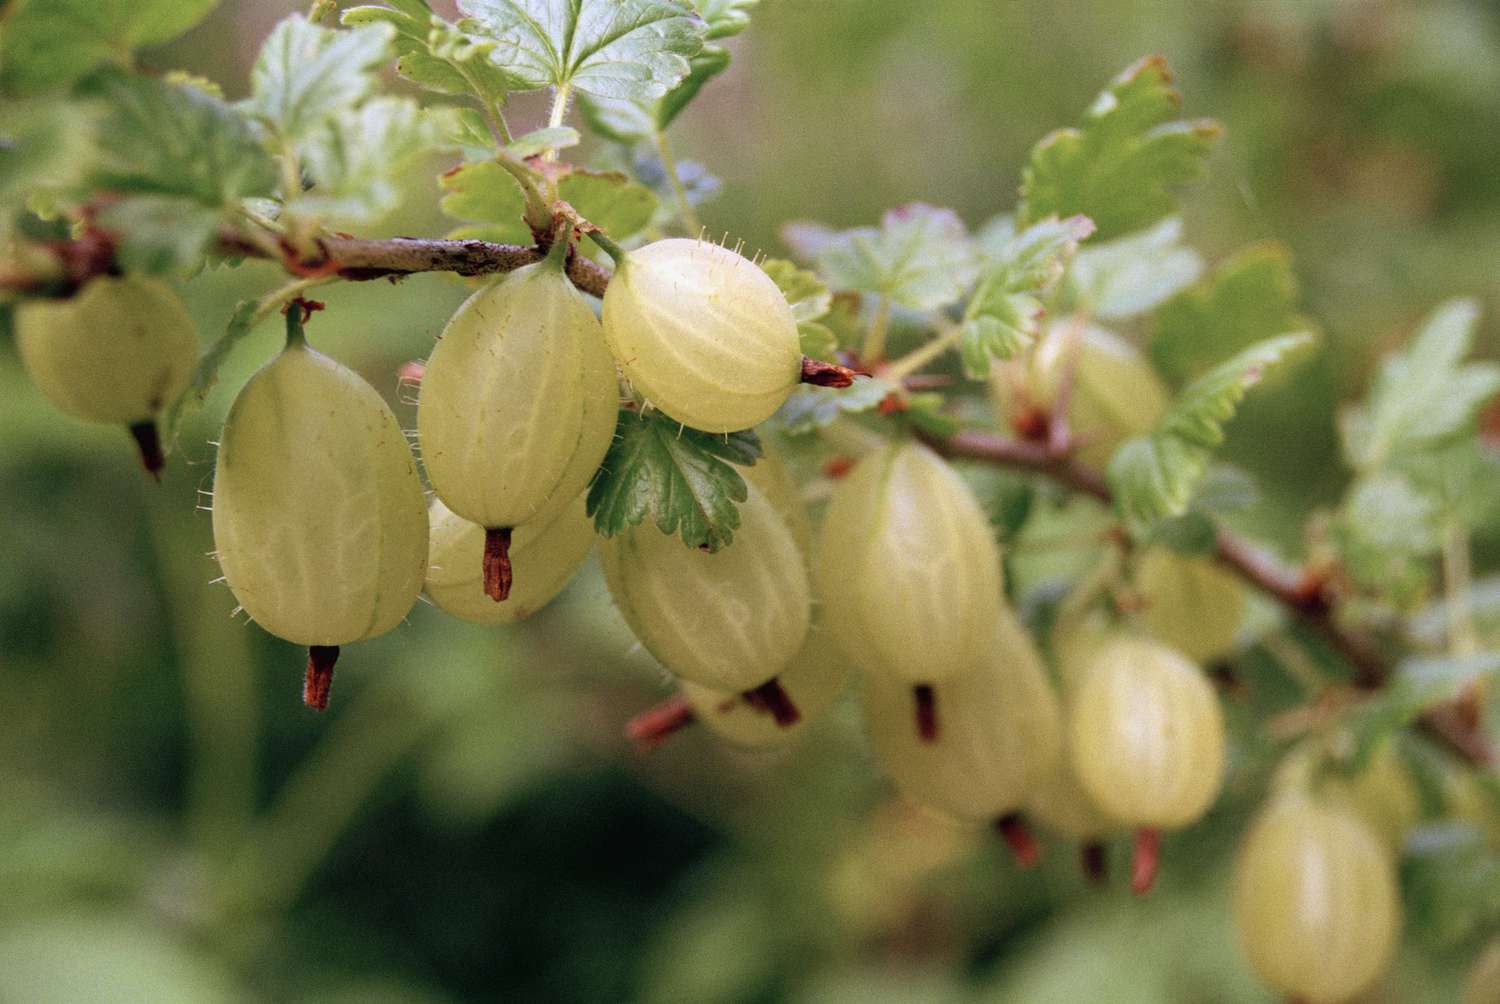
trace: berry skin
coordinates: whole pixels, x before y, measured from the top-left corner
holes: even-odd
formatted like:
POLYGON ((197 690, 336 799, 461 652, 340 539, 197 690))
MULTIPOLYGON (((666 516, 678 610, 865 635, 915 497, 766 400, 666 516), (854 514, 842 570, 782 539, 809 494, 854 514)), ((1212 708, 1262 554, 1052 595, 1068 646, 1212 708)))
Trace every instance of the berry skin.
POLYGON ((742 694, 773 680, 802 646, 811 622, 811 594, 804 558, 792 534, 765 495, 750 484, 746 502, 739 504, 741 523, 732 543, 713 553, 690 547, 650 525, 636 526, 600 542, 601 565, 612 596, 632 632, 662 665, 679 677, 719 691, 742 694))
POLYGON ((1103 467, 1118 445, 1129 437, 1149 431, 1165 413, 1170 399, 1163 381, 1133 345, 1108 330, 1089 325, 1079 330, 1071 319, 1063 318, 1048 324, 1034 349, 1026 357, 992 368, 990 390, 999 423, 1004 428, 1033 421, 1036 414, 1047 415, 1057 400, 1069 355, 1075 356, 1069 411, 1070 431, 1080 442, 1079 458, 1088 464, 1103 467))
POLYGON ((505 603, 495 603, 484 591, 481 559, 485 542, 485 529, 453 513, 439 500, 434 500, 429 510, 431 532, 425 591, 437 606, 455 617, 479 623, 508 623, 525 618, 545 606, 565 587, 592 548, 595 538, 592 522, 586 516, 583 492, 570 503, 516 529, 509 554, 516 573, 515 585, 505 603))
POLYGON ((421 587, 427 560, 429 520, 415 462, 396 418, 378 394, 355 373, 297 339, 249 380, 234 402, 221 435, 215 472, 213 526, 219 561, 231 591, 248 614, 268 632, 297 644, 322 650, 377 636, 396 626, 410 610, 421 587))
POLYGON ((1209 558, 1183 556, 1161 547, 1147 552, 1138 564, 1134 582, 1147 602, 1140 621, 1150 635, 1175 648, 1197 663, 1206 664, 1222 658, 1233 651, 1244 616, 1245 596, 1243 587, 1235 575, 1209 558))
MULTIPOLYGON (((610 444, 617 417, 618 392, 613 366, 591 309, 562 273, 560 259, 550 259, 517 270, 477 291, 453 314, 432 354, 421 383, 418 424, 424 464, 436 494, 452 512, 490 531, 502 531, 546 517, 551 510, 568 505, 587 486, 610 444)), ((494 600, 509 590, 488 584, 494 600)))
POLYGON ((677 238, 658 241, 629 253, 607 286, 602 313, 605 336, 627 379, 651 404, 681 423, 707 432, 727 432, 751 428, 773 415, 800 380, 802 360, 795 319, 780 289, 758 266, 731 250, 701 241, 677 238))
POLYGON ((807 726, 820 718, 847 690, 850 674, 849 663, 826 633, 815 626, 809 632, 805 644, 790 660, 777 678, 800 717, 790 725, 779 725, 772 714, 736 693, 704 687, 689 681, 682 681, 682 692, 692 707, 696 718, 722 739, 736 746, 758 748, 782 745, 800 736, 807 726))
POLYGON ((922 444, 908 442, 889 445, 864 456, 836 486, 824 520, 816 575, 827 624, 851 658, 872 676, 911 687, 950 680, 985 665, 992 657, 994 626, 1003 611, 999 550, 986 516, 963 479, 944 461, 922 444))
POLYGON ((162 465, 154 421, 187 387, 198 361, 198 339, 195 324, 170 284, 151 277, 96 277, 70 300, 29 300, 15 310, 15 333, 18 352, 29 378, 58 409, 83 420, 130 426, 140 442, 145 465, 154 472, 162 465))
POLYGON ((1387 741, 1376 750, 1362 770, 1350 778, 1335 767, 1322 764, 1317 747, 1309 744, 1292 750, 1278 767, 1272 782, 1272 789, 1279 793, 1299 793, 1341 800, 1362 814, 1375 832, 1381 836, 1394 851, 1398 851, 1422 816, 1421 797, 1393 742, 1387 741))
POLYGON ((1387 846, 1353 807, 1336 799, 1325 800, 1293 795, 1274 799, 1250 827, 1239 853, 1235 872, 1233 914, 1242 945, 1258 975, 1278 991, 1311 1004, 1333 1004, 1348 1000, 1369 986, 1387 966, 1394 953, 1401 921, 1395 869, 1387 846))
POLYGON ((813 552, 813 529, 800 488, 775 447, 768 438, 762 438, 763 453, 752 466, 737 468, 747 482, 760 490, 787 525, 803 554, 810 557, 813 552))
POLYGON ((1174 829, 1194 822, 1206 812, 1221 787, 1224 761, 1224 725, 1215 694, 1197 667, 1178 652, 1153 641, 1122 636, 1096 652, 1087 674, 1071 695, 1068 740, 1074 772, 1081 786, 1103 813, 1135 828, 1174 829))
POLYGON ((990 630, 990 645, 982 664, 968 672, 948 678, 935 685, 943 726, 932 740, 924 740, 911 726, 911 687, 881 674, 867 674, 865 696, 869 729, 879 761, 905 798, 969 822, 993 823, 1017 810, 1029 795, 1057 766, 1062 740, 1061 718, 1057 700, 1041 661, 1026 633, 1006 609, 990 630))

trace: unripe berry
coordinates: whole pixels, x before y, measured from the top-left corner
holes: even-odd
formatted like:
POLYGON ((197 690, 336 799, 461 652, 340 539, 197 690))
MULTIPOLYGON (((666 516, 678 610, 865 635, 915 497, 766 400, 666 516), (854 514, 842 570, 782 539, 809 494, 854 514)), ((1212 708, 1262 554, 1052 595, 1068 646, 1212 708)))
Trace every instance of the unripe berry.
POLYGON ((435 492, 452 512, 489 530, 483 559, 487 594, 500 601, 509 593, 509 569, 504 561, 510 529, 547 516, 550 511, 570 504, 591 480, 609 446, 617 418, 618 393, 613 366, 598 323, 584 299, 565 277, 559 257, 522 268, 477 291, 453 314, 431 356, 422 379, 417 419, 424 464, 435 492))
POLYGON ((685 546, 681 540, 645 523, 600 542, 600 557, 607 584, 624 619, 649 652, 675 675, 721 692, 746 693, 774 679, 803 644, 810 624, 811 594, 804 559, 790 530, 764 495, 751 484, 746 501, 739 506, 741 522, 732 543, 713 553, 685 546))
POLYGON ((485 529, 453 513, 439 500, 434 500, 429 510, 431 533, 425 591, 437 606, 456 617, 479 623, 509 623, 526 617, 545 606, 564 588, 591 549, 595 538, 593 525, 585 513, 585 493, 580 493, 569 505, 551 510, 539 519, 517 527, 508 553, 517 579, 505 603, 495 603, 485 592, 481 563, 485 542, 485 529))
POLYGON ((1232 652, 1244 617, 1245 596, 1242 584, 1232 573, 1209 558, 1183 556, 1162 547, 1147 552, 1138 564, 1134 581, 1146 603, 1140 619, 1148 633, 1200 664, 1210 663, 1232 652))
POLYGON ((994 627, 1002 612, 1000 556, 990 524, 966 483, 949 465, 921 443, 895 443, 865 455, 836 487, 824 519, 817 574, 826 622, 851 659, 871 675, 908 687, 954 679, 987 663, 992 658, 994 627))
POLYGON ((806 727, 821 717, 847 689, 850 673, 848 661, 826 633, 815 626, 809 632, 803 647, 791 658, 776 679, 799 714, 797 721, 789 724, 779 724, 770 710, 741 694, 705 687, 687 680, 682 681, 682 692, 692 706, 696 718, 725 741, 738 746, 756 748, 783 744, 799 736, 806 727))
MULTIPOLYGON (((221 436, 215 472, 213 526, 218 558, 231 591, 249 616, 272 634, 318 651, 386 633, 405 617, 420 590, 427 561, 428 525, 425 503, 413 456, 395 416, 376 392, 356 374, 298 339, 252 377, 234 401, 221 436)), ((310 667, 308 703, 322 704, 332 660, 318 668, 322 693, 313 693, 310 667)))
POLYGON ((618 267, 606 290, 602 314, 605 336, 627 379, 651 404, 679 422, 710 433, 749 429, 773 415, 800 380, 801 353, 795 318, 780 289, 758 266, 727 248, 697 240, 667 238, 630 252, 618 267))
POLYGON ((1278 991, 1311 1004, 1332 1004, 1348 1000, 1370 985, 1387 966, 1395 950, 1400 924, 1400 904, 1394 866, 1388 848, 1355 809, 1339 801, 1287 795, 1272 802, 1252 825, 1239 852, 1234 883, 1234 917, 1244 949, 1259 976, 1278 991))
POLYGON ((1087 675, 1072 695, 1068 741, 1077 778, 1097 806, 1108 815, 1134 827, 1160 829, 1182 827, 1202 817, 1220 789, 1224 759, 1223 719, 1214 693, 1198 668, 1181 654, 1159 643, 1123 636, 1097 652, 1087 675))
POLYGON ((805 557, 810 557, 813 552, 813 530, 801 490, 778 452, 769 440, 762 438, 763 453, 752 466, 737 468, 747 482, 759 489, 786 524, 805 557))
POLYGON ((1376 750, 1362 769, 1351 777, 1334 767, 1323 764, 1319 749, 1309 743, 1289 753, 1278 767, 1271 786, 1277 793, 1296 793, 1340 801, 1356 809, 1393 850, 1399 850, 1422 816, 1421 797, 1410 774, 1404 765, 1394 742, 1388 740, 1376 750))
POLYGON ((1150 431, 1165 413, 1170 399, 1164 384, 1147 361, 1130 343, 1107 330, 1090 325, 1080 327, 1068 317, 1049 322, 1034 349, 1023 358, 992 368, 989 386, 1001 427, 1018 427, 1048 416, 1056 403, 1070 356, 1074 358, 1069 407, 1070 430, 1082 445, 1078 456, 1088 464, 1104 467, 1116 447, 1127 438, 1150 431))
POLYGON ((1006 609, 990 628, 988 650, 979 666, 935 684, 942 725, 934 738, 925 741, 911 726, 911 687, 882 674, 867 675, 865 697, 869 728, 881 765, 907 799, 971 822, 994 822, 1018 809, 1034 788, 1055 769, 1060 752, 1062 727, 1058 704, 1043 665, 1023 628, 1006 609))
POLYGON ((170 285, 159 279, 140 277, 106 277, 93 278, 70 300, 30 300, 17 307, 14 320, 17 350, 30 379, 62 411, 88 421, 129 425, 138 439, 146 466, 153 472, 162 466, 155 420, 187 388, 197 362, 198 340, 193 320, 170 285))

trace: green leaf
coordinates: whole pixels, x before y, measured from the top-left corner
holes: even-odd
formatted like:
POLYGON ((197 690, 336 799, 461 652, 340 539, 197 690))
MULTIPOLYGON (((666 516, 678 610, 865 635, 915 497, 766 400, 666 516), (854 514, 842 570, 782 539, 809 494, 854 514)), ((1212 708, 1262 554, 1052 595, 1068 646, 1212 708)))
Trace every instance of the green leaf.
POLYGON ((569 86, 582 93, 608 98, 660 98, 689 73, 689 59, 702 48, 706 25, 690 8, 672 0, 461 0, 460 10, 469 17, 459 27, 495 42, 489 58, 523 89, 569 86))
POLYGON ((512 81, 488 57, 495 43, 472 36, 432 12, 426 0, 389 0, 390 6, 362 6, 345 10, 340 19, 345 26, 356 27, 377 23, 389 24, 395 31, 394 42, 398 72, 421 87, 441 93, 475 95, 487 108, 496 105, 512 87, 512 81))
POLYGON ((10 95, 25 95, 67 88, 105 61, 128 62, 132 49, 167 42, 193 27, 217 5, 217 0, 33 0, 13 3, 0 16, 0 92, 10 95))
POLYGON ((1109 465, 1108 476, 1117 509, 1135 535, 1144 537, 1159 520, 1185 514, 1202 480, 1215 451, 1224 439, 1223 425, 1231 418, 1248 389, 1257 383, 1266 370, 1312 339, 1301 333, 1266 340, 1246 349, 1187 387, 1151 434, 1130 439, 1120 446, 1109 465))
POLYGON ((516 138, 507 146, 507 150, 518 157, 523 158, 542 153, 548 150, 559 150, 578 145, 582 141, 578 131, 570 127, 544 127, 530 132, 516 138))
POLYGON ((1202 177, 1207 157, 1222 129, 1208 121, 1174 121, 1181 98, 1171 86, 1171 74, 1164 60, 1154 56, 1130 66, 1101 93, 1087 112, 1083 127, 1057 130, 1037 144, 1023 173, 1018 219, 1024 224, 1050 216, 1086 215, 1096 223, 1100 239, 1112 239, 1155 222, 1175 211, 1175 190, 1202 177))
POLYGON ((710 80, 727 69, 731 60, 728 50, 718 46, 707 46, 691 57, 689 74, 665 95, 657 99, 610 98, 584 95, 579 105, 585 120, 595 132, 616 142, 632 145, 652 139, 656 134, 665 131, 710 80))
POLYGON ((1462 363, 1472 346, 1480 309, 1474 300, 1450 300, 1432 313, 1407 349, 1386 359, 1364 406, 1346 411, 1340 424, 1346 458, 1358 470, 1374 470, 1392 460, 1440 446, 1471 431, 1480 408, 1500 390, 1500 366, 1492 362, 1462 363))
POLYGON ((1203 269, 1203 262, 1195 251, 1182 245, 1182 220, 1174 215, 1144 230, 1103 243, 1093 242, 1079 250, 1070 268, 1067 282, 1072 300, 1092 316, 1101 320, 1114 321, 1133 318, 1162 304, 1198 279, 1203 269))
POLYGON ((99 214, 99 224, 116 235, 116 259, 127 272, 163 273, 188 271, 201 265, 212 244, 223 219, 223 211, 176 195, 138 195, 125 198, 107 206, 99 214))
POLYGON ((978 250, 955 213, 918 202, 887 211, 879 228, 863 227, 837 233, 825 231, 818 245, 817 265, 830 286, 888 296, 893 302, 919 310, 932 310, 958 300, 975 280, 979 265, 978 250))
POLYGON ((965 311, 959 348, 967 376, 981 380, 988 375, 993 358, 1008 359, 1034 342, 1045 309, 1042 297, 1056 285, 1080 243, 1093 232, 1093 224, 1086 217, 1076 216, 1063 220, 1046 218, 1000 241, 996 232, 990 230, 986 269, 965 311))
POLYGON ((760 0, 693 0, 694 7, 707 26, 706 38, 711 40, 738 34, 748 26, 750 19, 750 8, 757 6, 760 0))
POLYGON ((236 305, 223 335, 201 356, 188 387, 168 408, 163 416, 161 425, 164 443, 170 448, 175 442, 177 431, 185 417, 202 407, 218 380, 219 370, 231 351, 252 329, 252 320, 260 304, 260 300, 245 300, 236 305))
POLYGON ((279 21, 266 39, 251 72, 251 97, 241 104, 242 109, 262 122, 275 136, 293 144, 327 125, 331 120, 350 111, 376 90, 376 69, 389 58, 397 30, 389 23, 377 21, 339 32, 313 24, 296 14, 279 21))
POLYGON ((588 492, 587 509, 600 535, 613 536, 650 519, 662 533, 681 535, 685 545, 715 551, 730 543, 741 522, 736 504, 747 499, 746 483, 733 465, 751 466, 763 451, 754 431, 712 434, 688 428, 657 412, 645 415, 622 409, 619 418, 615 438, 588 492))
POLYGON ((1433 575, 1432 559, 1441 545, 1436 505, 1396 472, 1383 472, 1356 480, 1343 503, 1335 529, 1335 539, 1347 573, 1357 584, 1373 593, 1387 597, 1400 606, 1408 606, 1430 587, 1433 575))
POLYGON ((358 108, 324 124, 303 142, 303 169, 312 182, 311 189, 297 198, 297 211, 345 223, 370 223, 398 207, 401 197, 400 180, 406 169, 440 143, 440 138, 454 128, 447 122, 447 109, 422 110, 412 99, 386 96, 370 99, 358 108))
POLYGON ((22 210, 41 196, 51 198, 76 188, 92 165, 97 146, 98 110, 94 105, 48 98, 0 101, 0 244, 4 243, 12 222, 22 210))
MULTIPOLYGON (((439 204, 446 214, 481 226, 459 228, 453 236, 475 237, 509 243, 530 243, 530 232, 522 219, 525 203, 517 183, 495 160, 467 163, 439 178, 440 187, 447 192, 439 204)), ((639 232, 649 224, 659 204, 656 195, 621 172, 593 172, 575 168, 558 180, 558 197, 571 205, 581 216, 599 226, 615 239, 625 239, 639 232)))
POLYGON ((777 414, 789 434, 798 435, 815 431, 843 415, 861 413, 875 408, 889 395, 899 389, 895 384, 877 377, 860 377, 849 387, 840 389, 812 386, 800 386, 794 390, 777 414))
POLYGON ((1500 653, 1484 653, 1469 657, 1426 657, 1408 658, 1398 665, 1387 684, 1376 694, 1361 704, 1345 719, 1355 741, 1351 767, 1357 770, 1362 767, 1381 744, 1394 733, 1412 724, 1428 709, 1457 697, 1474 682, 1492 679, 1500 672, 1500 653))
POLYGON ((1292 271, 1290 252, 1277 242, 1263 242, 1244 248, 1217 266, 1210 276, 1165 304, 1159 309, 1151 345, 1151 356, 1162 371, 1174 380, 1188 380, 1229 356, 1262 339, 1290 332, 1311 330, 1311 322, 1297 311, 1297 284, 1292 271))
POLYGON ((826 361, 834 361, 838 347, 838 337, 827 325, 819 322, 832 310, 833 295, 813 271, 802 269, 786 259, 769 259, 761 262, 761 267, 783 292, 797 322, 803 355, 826 361))
POLYGON ((1500 454, 1478 437, 1467 437, 1440 448, 1417 453, 1403 459, 1398 468, 1417 490, 1432 500, 1442 511, 1445 517, 1469 528, 1486 527, 1500 515, 1500 454))
POLYGON ((253 136, 250 125, 234 108, 196 86, 175 84, 143 76, 111 72, 92 81, 88 92, 98 98, 103 112, 95 166, 89 179, 90 186, 120 192, 183 196, 207 205, 222 206, 238 198, 267 194, 275 181, 274 163, 253 136))
MULTIPOLYGON (((1449 952, 1493 932, 1500 923, 1500 861, 1482 831, 1471 825, 1449 823, 1423 829, 1412 841, 1403 861, 1403 898, 1408 916, 1407 929, 1425 945, 1449 952)), ((1490 778, 1493 774, 1477 773, 1476 779, 1490 778)))

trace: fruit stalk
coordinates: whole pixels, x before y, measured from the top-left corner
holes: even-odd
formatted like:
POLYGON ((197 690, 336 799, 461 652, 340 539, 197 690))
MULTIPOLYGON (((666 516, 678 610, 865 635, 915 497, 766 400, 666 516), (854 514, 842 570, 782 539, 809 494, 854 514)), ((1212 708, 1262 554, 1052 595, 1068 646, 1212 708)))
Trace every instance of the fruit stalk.
POLYGON ((315 646, 308 648, 308 659, 304 683, 303 699, 304 705, 319 711, 327 710, 334 667, 340 651, 338 646, 315 646))
POLYGON ((513 577, 509 551, 512 534, 512 527, 486 528, 483 558, 483 575, 485 594, 498 603, 508 599, 512 584, 513 577))

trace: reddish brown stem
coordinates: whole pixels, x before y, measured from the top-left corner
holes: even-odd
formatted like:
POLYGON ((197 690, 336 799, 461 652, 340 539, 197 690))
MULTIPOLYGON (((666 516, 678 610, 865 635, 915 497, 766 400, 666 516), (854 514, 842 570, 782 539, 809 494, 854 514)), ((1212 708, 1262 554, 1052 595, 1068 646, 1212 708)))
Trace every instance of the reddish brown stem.
POLYGON ((129 425, 129 432, 135 440, 143 468, 159 482, 165 463, 158 427, 153 419, 129 425))
POLYGON ((1087 840, 1080 846, 1080 866, 1086 878, 1092 886, 1101 887, 1108 883, 1108 869, 1107 845, 1097 840, 1087 840))
POLYGON ((305 674, 303 700, 305 705, 319 711, 327 710, 334 668, 340 652, 339 646, 311 646, 308 650, 308 660, 305 674))
POLYGON ((1161 832, 1153 828, 1144 828, 1136 831, 1132 864, 1131 890, 1137 895, 1145 895, 1152 889, 1158 870, 1160 855, 1161 832))
POLYGON ((925 742, 934 742, 938 735, 938 724, 935 689, 930 684, 920 684, 913 687, 915 721, 919 737, 925 742))
POLYGON ((786 728, 796 724, 801 718, 801 714, 777 678, 772 678, 759 686, 742 694, 743 699, 754 708, 771 715, 779 727, 786 728))
POLYGON ((1041 848, 1022 816, 1018 813, 1010 813, 1000 818, 995 825, 1011 852, 1018 867, 1022 869, 1029 869, 1038 865, 1041 858, 1041 848))
POLYGON ((695 721, 696 714, 686 698, 679 694, 669 698, 631 718, 626 724, 625 733, 642 753, 652 751, 669 737, 695 721))
POLYGON ((812 385, 835 388, 844 388, 850 386, 858 374, 851 368, 836 364, 830 363, 804 356, 802 360, 800 382, 812 385))
POLYGON ((512 569, 509 555, 512 527, 486 528, 483 558, 483 581, 485 594, 498 603, 508 599, 512 584, 512 569))

